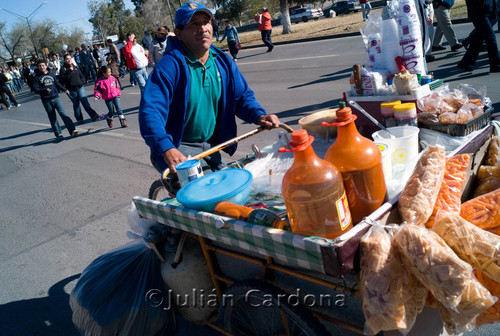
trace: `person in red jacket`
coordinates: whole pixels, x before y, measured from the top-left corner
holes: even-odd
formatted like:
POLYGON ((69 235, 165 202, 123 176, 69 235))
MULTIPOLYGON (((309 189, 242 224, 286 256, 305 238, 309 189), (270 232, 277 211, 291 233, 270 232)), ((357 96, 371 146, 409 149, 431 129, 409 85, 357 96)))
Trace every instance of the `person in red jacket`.
POLYGON ((271 52, 273 50, 274 46, 271 40, 272 28, 271 17, 266 7, 260 9, 258 14, 255 14, 255 19, 258 24, 258 28, 261 33, 262 41, 268 48, 267 52, 271 52))
POLYGON ((123 53, 127 66, 136 82, 138 83, 142 95, 143 91, 148 78, 147 68, 149 61, 145 53, 144 49, 141 45, 137 43, 134 33, 128 33, 127 38, 128 40, 126 45, 121 49, 123 53))

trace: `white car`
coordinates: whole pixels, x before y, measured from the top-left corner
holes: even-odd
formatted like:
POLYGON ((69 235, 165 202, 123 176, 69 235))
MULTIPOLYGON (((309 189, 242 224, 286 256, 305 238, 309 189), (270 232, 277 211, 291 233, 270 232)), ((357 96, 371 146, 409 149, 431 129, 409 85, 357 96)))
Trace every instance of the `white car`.
POLYGON ((323 12, 322 9, 317 9, 310 7, 302 7, 304 8, 295 9, 291 11, 290 17, 291 23, 306 22, 311 19, 317 19, 322 16, 323 16, 323 12))

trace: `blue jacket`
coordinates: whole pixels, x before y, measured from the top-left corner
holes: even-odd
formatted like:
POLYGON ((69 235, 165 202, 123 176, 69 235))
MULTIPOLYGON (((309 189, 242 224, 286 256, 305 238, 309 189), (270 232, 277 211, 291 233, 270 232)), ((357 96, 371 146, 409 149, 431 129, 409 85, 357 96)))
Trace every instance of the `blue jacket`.
POLYGON ((57 79, 54 74, 48 72, 44 74, 36 70, 36 74, 33 81, 33 88, 36 93, 40 95, 42 101, 48 101, 58 97, 58 89, 62 91, 66 91, 66 89, 57 79), (50 92, 47 92, 47 88, 50 89, 50 92))
MULTIPOLYGON (((163 153, 172 148, 176 148, 180 145, 183 134, 185 117, 190 90, 189 70, 186 61, 182 44, 174 37, 169 37, 164 56, 155 67, 149 77, 141 99, 139 114, 140 132, 162 170, 168 167, 163 159, 163 153)), ((222 93, 219 103, 216 127, 210 143, 219 144, 235 137, 237 129, 235 116, 249 123, 257 123, 258 117, 267 113, 257 101, 253 92, 233 61, 221 50, 211 45, 211 49, 217 53, 216 62, 221 78, 222 93)), ((232 155, 236 149, 236 145, 224 149, 228 154, 232 155)))

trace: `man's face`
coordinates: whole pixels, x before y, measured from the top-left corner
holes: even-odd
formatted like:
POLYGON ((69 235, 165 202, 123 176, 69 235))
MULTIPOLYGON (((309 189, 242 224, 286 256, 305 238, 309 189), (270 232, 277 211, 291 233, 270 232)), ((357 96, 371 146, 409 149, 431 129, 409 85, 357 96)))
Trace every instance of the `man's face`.
POLYGON ((186 26, 182 29, 176 29, 176 35, 193 54, 196 55, 200 53, 208 51, 210 47, 212 38, 212 34, 213 30, 210 17, 206 13, 200 12, 196 12, 186 26))
POLYGON ((46 72, 47 66, 45 63, 39 63, 37 66, 38 70, 39 70, 44 73, 46 72))
POLYGON ((82 45, 82 49, 84 52, 87 48, 85 45, 82 45))
POLYGON ((72 63, 71 57, 68 56, 67 58, 66 56, 64 60, 65 64, 71 65, 72 63))

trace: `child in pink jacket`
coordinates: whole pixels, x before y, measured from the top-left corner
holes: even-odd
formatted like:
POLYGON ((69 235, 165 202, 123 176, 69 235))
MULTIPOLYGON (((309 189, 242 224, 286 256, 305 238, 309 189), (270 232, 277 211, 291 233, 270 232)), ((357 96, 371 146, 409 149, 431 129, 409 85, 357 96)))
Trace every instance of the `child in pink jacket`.
POLYGON ((102 66, 99 70, 98 79, 95 85, 94 92, 94 99, 97 100, 103 98, 109 111, 107 118, 107 123, 110 128, 114 127, 113 126, 113 119, 115 108, 119 118, 121 127, 128 127, 125 117, 120 105, 119 100, 120 94, 121 96, 119 83, 115 77, 111 75, 111 68, 107 66, 102 66))

